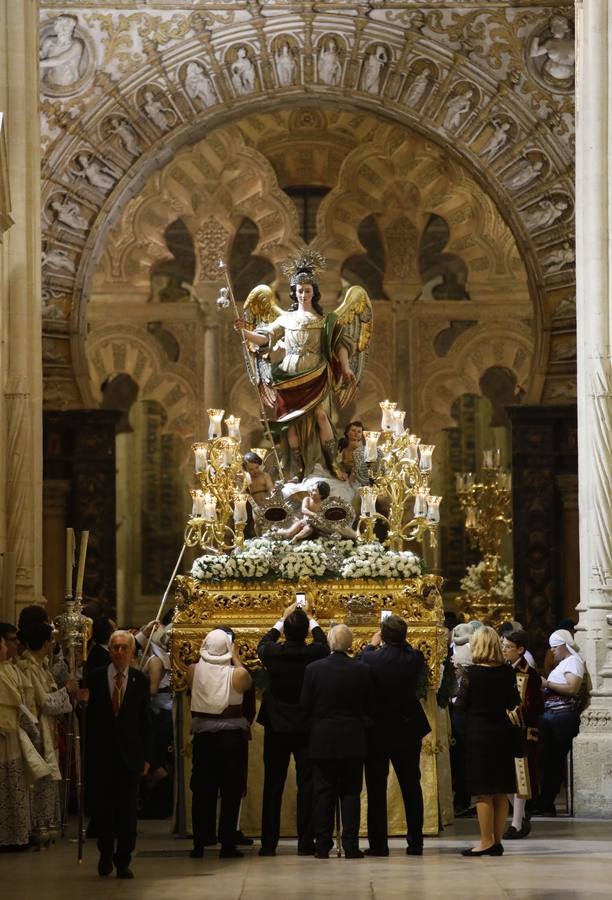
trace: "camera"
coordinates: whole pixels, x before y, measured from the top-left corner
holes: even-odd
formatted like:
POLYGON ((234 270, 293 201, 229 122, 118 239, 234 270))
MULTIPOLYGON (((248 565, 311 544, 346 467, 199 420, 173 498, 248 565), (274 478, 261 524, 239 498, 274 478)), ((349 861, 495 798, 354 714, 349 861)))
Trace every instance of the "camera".
POLYGON ((392 611, 390 610, 381 610, 380 623, 382 625, 388 617, 392 615, 392 611))
POLYGON ((306 604, 306 593, 296 593, 296 608, 305 608, 306 604))

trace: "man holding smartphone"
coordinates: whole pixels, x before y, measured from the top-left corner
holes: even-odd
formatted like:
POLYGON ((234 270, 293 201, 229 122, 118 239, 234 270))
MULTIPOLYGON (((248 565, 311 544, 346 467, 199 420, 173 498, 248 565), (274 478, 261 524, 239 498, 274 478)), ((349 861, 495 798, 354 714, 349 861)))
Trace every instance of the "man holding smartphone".
POLYGON ((389 762, 393 764, 402 794, 407 824, 407 855, 421 856, 423 851, 423 800, 420 782, 420 756, 422 739, 431 729, 425 713, 418 698, 418 693, 425 683, 425 661, 422 653, 412 648, 406 641, 407 625, 403 619, 395 615, 387 615, 381 623, 380 631, 375 634, 361 655, 361 661, 369 666, 372 676, 375 699, 374 725, 368 732, 365 772, 368 801, 368 831, 369 849, 365 851, 368 856, 388 856, 387 813, 387 785, 389 762))
POLYGON ((296 768, 298 855, 314 855, 314 839, 312 829, 312 768, 308 753, 310 725, 299 703, 305 669, 308 664, 329 655, 329 649, 324 633, 312 615, 304 595, 298 595, 295 603, 291 604, 258 645, 258 654, 268 675, 269 684, 263 695, 261 707, 257 721, 264 726, 264 784, 262 808, 262 830, 260 856, 275 856, 279 837, 282 798, 290 757, 293 753, 296 768), (305 643, 310 631, 312 642, 305 643), (283 633, 285 638, 284 642, 278 642, 283 633))

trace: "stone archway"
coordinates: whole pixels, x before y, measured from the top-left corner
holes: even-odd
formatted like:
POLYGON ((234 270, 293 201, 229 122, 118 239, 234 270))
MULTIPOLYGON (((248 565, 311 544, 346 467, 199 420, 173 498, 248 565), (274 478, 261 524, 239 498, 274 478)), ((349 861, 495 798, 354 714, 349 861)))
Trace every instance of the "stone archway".
MULTIPOLYGON (((457 10, 450 26, 437 11, 375 10, 358 2, 351 14, 339 7, 323 17, 308 6, 291 11, 273 6, 262 17, 259 3, 251 2, 236 10, 212 6, 205 12, 153 16, 145 12, 101 14, 74 10, 78 28, 92 37, 101 61, 95 76, 96 91, 83 92, 79 81, 68 99, 47 98, 43 104, 45 140, 44 185, 44 287, 47 307, 58 310, 56 329, 71 332, 70 353, 62 370, 48 370, 48 395, 63 388, 72 404, 91 403, 84 353, 84 313, 93 275, 110 230, 151 172, 171 159, 182 146, 256 108, 273 112, 281 102, 290 106, 308 99, 352 112, 356 132, 363 125, 363 111, 407 125, 445 147, 488 192, 514 234, 526 266, 540 334, 549 320, 555 304, 573 290, 572 164, 572 87, 552 83, 529 61, 528 44, 547 28, 547 12, 526 9, 515 22, 511 9, 457 10), (364 64, 378 44, 386 49, 377 77, 364 78, 364 64), (280 70, 277 52, 286 35, 290 63, 280 70), (332 58, 322 59, 323 50, 331 47, 332 58), (238 58, 243 75, 235 78, 238 58)), ((530 399, 540 397, 546 371, 546 342, 539 341, 530 377, 530 399)))

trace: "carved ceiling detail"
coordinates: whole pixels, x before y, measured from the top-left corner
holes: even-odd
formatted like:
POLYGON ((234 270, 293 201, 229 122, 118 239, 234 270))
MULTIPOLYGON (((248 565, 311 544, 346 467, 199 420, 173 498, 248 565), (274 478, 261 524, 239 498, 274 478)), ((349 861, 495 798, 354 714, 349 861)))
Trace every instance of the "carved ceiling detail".
MULTIPOLYGON (((348 112, 375 137, 382 124, 389 136, 382 163, 364 158, 363 165, 377 177, 380 164, 396 177, 388 178, 386 198, 361 172, 362 199, 376 202, 375 213, 402 191, 401 134, 411 128, 445 151, 448 165, 464 168, 466 199, 471 179, 490 196, 490 209, 499 209, 514 240, 483 239, 473 251, 497 277, 510 264, 516 243, 527 271, 539 329, 548 324, 554 296, 573 284, 573 27, 571 6, 557 5, 542 7, 500 2, 464 6, 451 0, 426 7, 409 2, 298 3, 212 2, 194 11, 192 2, 150 0, 146 10, 121 0, 114 3, 42 0, 41 7, 41 45, 43 161, 43 282, 45 295, 66 318, 55 324, 70 336, 72 365, 84 404, 93 403, 85 357, 86 304, 99 260, 113 248, 111 232, 151 178, 167 178, 167 165, 204 137, 214 146, 216 130, 260 110, 275 115, 284 107, 326 107, 339 118, 348 112)), ((159 230, 149 229, 144 247, 119 248, 123 262, 104 261, 104 274, 134 265, 138 278, 162 253, 159 230)), ((281 194, 266 196, 260 198, 281 220, 263 242, 270 256, 294 235, 281 194)), ((239 147, 225 147, 219 137, 221 182, 215 187, 235 200, 230 160, 239 147)), ((198 219, 193 202, 173 184, 165 200, 198 219)), ((264 186, 271 183, 263 158, 273 172, 273 161, 261 146, 252 160, 264 186)), ((456 215, 462 207, 460 191, 440 202, 456 215)), ((532 380, 531 399, 538 400, 543 378, 532 380)), ((331 156, 342 170, 340 140, 331 156)), ((533 365, 542 372, 547 362, 539 353, 533 365)), ((434 190, 434 186, 414 185, 420 195, 434 190)), ((163 215, 151 205, 141 216, 163 215)), ((393 235, 393 220, 386 223, 382 233, 393 235)), ((483 233, 491 221, 484 204, 483 233)), ((354 248, 354 233, 349 230, 344 240, 354 248)), ((328 196, 328 209, 339 200, 328 196)), ((463 240, 458 228, 452 238, 463 240)), ((217 218, 230 235, 231 227, 217 218)))

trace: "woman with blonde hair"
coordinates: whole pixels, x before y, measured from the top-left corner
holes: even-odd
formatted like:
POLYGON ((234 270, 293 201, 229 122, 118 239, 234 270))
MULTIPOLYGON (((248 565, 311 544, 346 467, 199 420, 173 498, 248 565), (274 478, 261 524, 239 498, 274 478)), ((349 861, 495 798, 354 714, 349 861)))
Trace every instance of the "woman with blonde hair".
POLYGON ((514 727, 506 714, 520 705, 520 700, 513 671, 504 662, 500 640, 494 629, 483 625, 469 638, 473 664, 467 668, 455 705, 467 715, 467 775, 469 791, 475 797, 480 833, 480 841, 478 846, 460 851, 464 857, 489 856, 500 856, 504 853, 501 842, 508 805, 507 795, 515 793, 514 754, 514 727))

